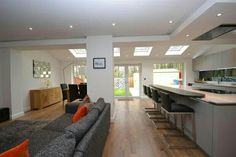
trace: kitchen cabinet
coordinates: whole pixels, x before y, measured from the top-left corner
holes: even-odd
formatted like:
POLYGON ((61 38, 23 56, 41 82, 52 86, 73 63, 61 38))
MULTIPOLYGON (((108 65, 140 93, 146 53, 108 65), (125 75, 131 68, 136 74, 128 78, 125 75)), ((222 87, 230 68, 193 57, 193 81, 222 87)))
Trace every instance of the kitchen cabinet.
POLYGON ((198 71, 215 70, 221 68, 223 68, 236 67, 236 49, 231 49, 233 50, 225 51, 227 52, 216 53, 204 56, 196 57, 198 58, 193 59, 193 71, 198 71))

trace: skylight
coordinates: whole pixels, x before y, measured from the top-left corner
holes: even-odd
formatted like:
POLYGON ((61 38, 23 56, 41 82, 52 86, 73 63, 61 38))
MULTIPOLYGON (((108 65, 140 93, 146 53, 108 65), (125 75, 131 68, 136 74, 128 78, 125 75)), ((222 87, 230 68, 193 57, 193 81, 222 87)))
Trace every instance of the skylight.
POLYGON ((167 55, 182 55, 185 50, 190 46, 188 45, 180 45, 178 46, 170 46, 166 53, 164 54, 167 55))
POLYGON ((120 48, 116 47, 112 49, 114 50, 113 51, 114 57, 120 57, 120 48))
POLYGON ((153 47, 135 47, 134 56, 149 56, 151 52, 152 48, 153 47))
POLYGON ((83 58, 87 57, 87 54, 86 49, 69 49, 69 51, 73 54, 75 58, 83 58))

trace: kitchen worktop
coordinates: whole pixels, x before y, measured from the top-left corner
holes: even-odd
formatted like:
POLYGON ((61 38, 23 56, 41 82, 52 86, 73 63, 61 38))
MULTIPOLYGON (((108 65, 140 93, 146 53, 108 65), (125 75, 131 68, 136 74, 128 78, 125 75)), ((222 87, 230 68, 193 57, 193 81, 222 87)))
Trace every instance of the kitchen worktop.
POLYGON ((202 101, 203 101, 216 105, 235 105, 236 107, 236 94, 223 94, 211 93, 203 91, 200 91, 196 89, 195 88, 190 86, 176 85, 170 85, 166 86, 160 85, 151 85, 151 87, 167 91, 175 94, 179 94, 180 95, 189 97, 198 99, 202 101))

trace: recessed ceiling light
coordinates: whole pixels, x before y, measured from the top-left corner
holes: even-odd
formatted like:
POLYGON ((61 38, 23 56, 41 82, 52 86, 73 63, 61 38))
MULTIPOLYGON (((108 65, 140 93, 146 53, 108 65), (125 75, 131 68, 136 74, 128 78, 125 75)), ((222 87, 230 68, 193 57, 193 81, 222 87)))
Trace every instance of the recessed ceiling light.
POLYGON ((75 58, 83 58, 87 57, 87 54, 86 49, 69 49, 69 51, 73 54, 75 58))
POLYGON ((117 24, 113 22, 112 25, 113 26, 115 26, 117 24))
POLYGON ((168 22, 171 24, 174 22, 171 20, 168 22))
POLYGON ((191 35, 187 34, 186 33, 186 37, 189 37, 191 35))
POLYGON ((170 46, 166 53, 164 54, 167 55, 182 55, 182 53, 190 46, 188 45, 179 45, 177 46, 170 46))
POLYGON ((71 28, 73 28, 73 25, 68 26, 71 28))
POLYGON ((113 49, 113 56, 116 57, 120 57, 120 48, 116 47, 114 48, 113 49))
POLYGON ((152 48, 153 47, 135 47, 134 56, 149 56, 151 52, 152 48))
POLYGON ((222 13, 218 13, 216 16, 218 17, 222 16, 222 13))
POLYGON ((34 29, 31 27, 27 28, 31 31, 34 29))

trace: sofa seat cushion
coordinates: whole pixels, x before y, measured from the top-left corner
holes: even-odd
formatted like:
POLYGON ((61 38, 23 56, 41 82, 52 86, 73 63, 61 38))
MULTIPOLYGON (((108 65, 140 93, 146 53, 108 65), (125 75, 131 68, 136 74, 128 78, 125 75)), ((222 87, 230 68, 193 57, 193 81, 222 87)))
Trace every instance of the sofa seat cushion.
POLYGON ((65 114, 64 114, 55 120, 51 122, 46 126, 42 129, 48 130, 60 132, 64 132, 64 129, 68 126, 72 124, 72 119, 71 121, 73 114, 69 114, 67 113, 65 114))
POLYGON ((33 156, 37 154, 40 150, 44 149, 44 147, 45 147, 52 141, 56 138, 64 134, 61 132, 52 131, 48 130, 41 129, 37 131, 32 134, 29 139, 30 141, 29 146, 29 150, 30 156, 33 156))
POLYGON ((48 147, 46 147, 38 153, 35 157, 69 157, 73 156, 74 151, 76 142, 73 134, 63 134, 55 139, 46 146, 48 147))
POLYGON ((105 106, 105 103, 103 98, 99 98, 95 104, 91 109, 92 110, 93 109, 97 109, 99 112, 100 114, 102 112, 105 106))
POLYGON ((74 134, 76 139, 76 143, 78 143, 84 136, 90 128, 96 121, 98 117, 99 113, 98 110, 94 110, 90 111, 87 115, 77 122, 69 126, 65 129, 65 132, 69 132, 74 134))

